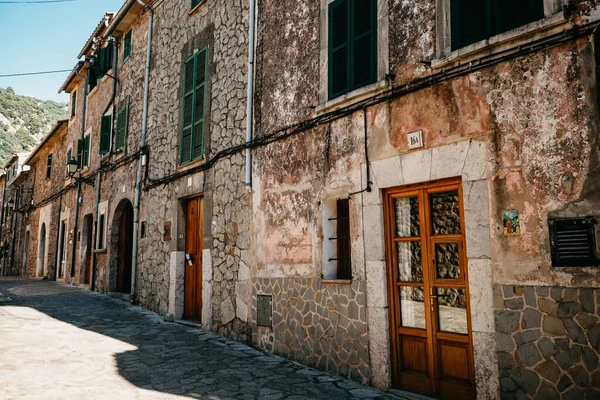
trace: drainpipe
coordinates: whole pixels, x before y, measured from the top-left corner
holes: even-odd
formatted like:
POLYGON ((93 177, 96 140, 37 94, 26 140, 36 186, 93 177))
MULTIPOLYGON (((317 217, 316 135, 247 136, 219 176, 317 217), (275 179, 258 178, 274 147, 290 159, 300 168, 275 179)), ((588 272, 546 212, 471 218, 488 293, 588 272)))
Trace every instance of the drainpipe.
MULTIPOLYGON (((137 264, 138 244, 139 217, 142 174, 142 170, 146 154, 142 153, 139 156, 135 190, 134 209, 133 234, 132 251, 132 265, 131 288, 130 294, 132 304, 135 300, 137 264)), ((148 106, 149 80, 151 61, 151 55, 152 33, 154 13, 153 10, 140 0, 136 1, 149 11, 148 31, 147 52, 145 72, 143 111, 143 122, 140 149, 144 149, 146 144, 147 129, 148 121, 148 106)))
MULTIPOLYGON (((97 260, 95 249, 98 231, 99 205, 101 194, 101 181, 102 175, 101 171, 102 163, 100 159, 96 180, 97 188, 95 207, 94 228, 93 237, 91 241, 92 250, 90 248, 90 255, 92 258, 90 265, 91 265, 90 287, 89 288, 92 292, 95 288, 95 283, 97 260)), ((112 104, 113 112, 111 134, 114 130, 115 120, 115 111, 114 100, 116 95, 117 85, 117 63, 118 51, 116 39, 113 48, 113 63, 112 67, 113 73, 113 87, 111 99, 108 104, 103 114, 104 115, 112 104)), ((111 138, 111 151, 112 149, 112 136, 111 138)))
MULTIPOLYGON (((81 196, 81 180, 78 178, 77 185, 76 205, 75 212, 75 220, 73 230, 73 244, 72 249, 71 272, 71 284, 74 285, 75 283, 75 257, 77 242, 78 219, 79 217, 79 200, 81 196)), ((88 87, 88 79, 79 74, 76 68, 75 72, 76 75, 84 80, 84 94, 82 116, 81 139, 82 141, 85 136, 86 114, 87 103, 88 87)))
MULTIPOLYGON (((0 210, 0 245, 2 245, 2 247, 0 247, 0 251, 4 252, 3 248, 4 244, 3 237, 3 229, 5 209, 6 187, 7 176, 6 173, 6 168, 5 171, 5 176, 3 188, 2 201, 2 207, 0 210)), ((2 256, 2 264, 5 264, 4 255, 3 253, 2 256)), ((2 268, 2 275, 6 275, 6 272, 4 268, 2 268)), ((1 268, 4 265, 0 265, 1 268)))
POLYGON ((254 72, 255 33, 255 22, 256 18, 255 7, 255 0, 250 0, 249 17, 249 22, 248 69, 247 103, 246 139, 246 185, 247 189, 252 189, 252 155, 250 145, 253 135, 252 129, 253 121, 253 112, 254 72))
POLYGON ((16 238, 18 218, 18 207, 20 200, 20 188, 16 187, 15 201, 15 205, 13 211, 14 216, 13 223, 11 227, 13 232, 12 237, 10 264, 10 267, 8 271, 8 275, 12 275, 14 265, 14 261, 16 242, 16 238))
MULTIPOLYGON (((55 261, 55 282, 58 278, 58 273, 60 266, 58 261, 59 251, 59 247, 61 247, 60 240, 61 217, 62 203, 62 197, 63 199, 62 190, 59 199, 59 205, 57 213, 57 219, 56 242, 56 250, 54 259, 55 261)), ((38 236, 38 243, 40 239, 38 236)), ((40 255, 38 253, 38 260, 40 255)), ((45 259, 46 263, 49 261, 45 259)), ((51 228, 49 225, 49 231, 51 228)), ((49 236, 48 232, 46 235, 49 236)), ((49 240, 48 245, 49 247, 49 240)), ((42 271, 43 274, 43 268, 42 271)), ((39 245, 38 248, 39 250, 39 245)))

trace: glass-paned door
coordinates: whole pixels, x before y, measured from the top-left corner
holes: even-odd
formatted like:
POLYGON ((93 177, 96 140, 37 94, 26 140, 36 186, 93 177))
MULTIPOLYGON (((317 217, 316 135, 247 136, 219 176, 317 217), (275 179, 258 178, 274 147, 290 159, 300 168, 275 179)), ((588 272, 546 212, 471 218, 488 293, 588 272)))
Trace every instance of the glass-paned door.
POLYGON ((385 190, 386 240, 390 307, 393 377, 394 387, 444 399, 464 399, 475 398, 475 392, 466 264, 462 199, 462 191, 460 180, 454 179, 403 188, 385 190))

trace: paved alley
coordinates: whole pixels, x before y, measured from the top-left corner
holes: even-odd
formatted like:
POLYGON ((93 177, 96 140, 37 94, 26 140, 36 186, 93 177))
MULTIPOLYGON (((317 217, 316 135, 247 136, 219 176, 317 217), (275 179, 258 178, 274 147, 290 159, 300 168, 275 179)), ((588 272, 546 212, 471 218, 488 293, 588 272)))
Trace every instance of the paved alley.
POLYGON ((202 330, 166 322, 158 315, 101 294, 52 282, 14 278, 0 278, 0 399, 181 399, 188 398, 221 400, 230 399, 256 399, 265 400, 288 399, 398 399, 398 397, 295 364, 282 358, 266 355, 245 345, 202 330))

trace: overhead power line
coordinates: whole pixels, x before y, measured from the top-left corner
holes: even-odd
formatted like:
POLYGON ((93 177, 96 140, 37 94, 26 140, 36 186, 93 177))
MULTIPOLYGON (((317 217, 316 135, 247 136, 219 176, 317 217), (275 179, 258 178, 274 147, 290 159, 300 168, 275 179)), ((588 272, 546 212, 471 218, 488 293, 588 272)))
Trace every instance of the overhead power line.
POLYGON ((51 71, 33 72, 26 73, 6 74, 0 74, 0 78, 9 77, 28 76, 37 75, 41 75, 59 73, 70 72, 73 70, 71 69, 68 69, 64 70, 57 70, 51 71))
POLYGON ((76 0, 39 0, 37 1, 0 1, 0 4, 35 4, 54 3, 58 3, 69 2, 78 1, 76 0))

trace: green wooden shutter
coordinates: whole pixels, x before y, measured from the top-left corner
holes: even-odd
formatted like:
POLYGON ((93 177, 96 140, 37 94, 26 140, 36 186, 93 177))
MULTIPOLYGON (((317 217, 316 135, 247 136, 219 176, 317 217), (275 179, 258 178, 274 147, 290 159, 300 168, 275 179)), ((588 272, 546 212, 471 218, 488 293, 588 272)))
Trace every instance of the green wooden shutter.
MULTIPOLYGON (((72 155, 72 151, 73 150, 69 149, 66 155, 67 163, 71 160, 72 155)), ((65 164, 65 176, 69 177, 68 176, 68 171, 65 164)))
POLYGON ((84 148, 85 140, 83 139, 78 139, 77 144, 77 158, 79 169, 82 169, 84 165, 84 148))
POLYGON ((183 119, 183 127, 181 145, 181 162, 183 163, 191 161, 192 157, 192 133, 193 127, 194 97, 194 84, 195 60, 197 58, 193 57, 186 61, 184 68, 184 84, 183 119))
POLYGON ((193 9, 203 0, 191 0, 191 9, 193 9))
POLYGON ((87 135, 84 139, 83 158, 84 166, 89 166, 89 162, 90 144, 90 135, 87 135))
POLYGON ((97 58, 95 64, 97 78, 100 79, 105 75, 106 55, 106 48, 100 48, 97 54, 97 58))
POLYGON ((132 30, 130 30, 125 36, 124 41, 124 45, 123 62, 125 62, 130 56, 131 50, 132 30))
POLYGON ((112 125, 112 115, 103 116, 101 122, 100 140, 99 151, 99 155, 104 155, 110 152, 111 135, 112 125))
POLYGON ((88 69, 88 85, 89 83, 88 95, 97 85, 97 73, 96 68, 92 67, 91 67, 89 68, 88 69))
POLYGON ((348 90, 353 90, 375 82, 377 77, 377 0, 350 0, 352 4, 350 16, 352 21, 351 28, 352 35, 351 60, 351 86, 348 90))
POLYGON ((195 82, 194 119, 194 125, 192 142, 193 144, 193 151, 192 158, 197 159, 203 157, 204 131, 204 117, 205 93, 206 71, 207 51, 202 49, 196 56, 195 82))
POLYGON ((493 25, 491 34, 494 35, 502 33, 538 20, 544 18, 543 0, 493 0, 492 5, 493 25))
POLYGON ((491 9, 490 0, 452 0, 451 5, 451 33, 452 51, 477 42, 491 36, 491 9))
POLYGON ((123 151, 125 147, 125 141, 127 134, 128 105, 124 105, 121 109, 118 114, 117 121, 117 133, 116 137, 115 146, 117 151, 123 151))
POLYGON ((349 15, 350 13, 348 0, 337 0, 329 5, 328 23, 329 31, 328 55, 329 59, 328 72, 329 100, 349 91, 350 83, 350 68, 349 64, 350 50, 349 45, 350 32, 349 15))

